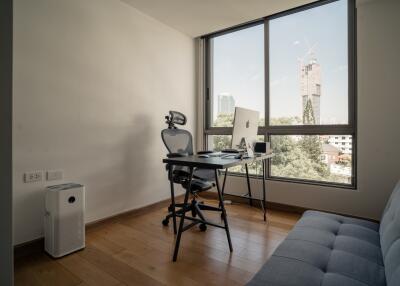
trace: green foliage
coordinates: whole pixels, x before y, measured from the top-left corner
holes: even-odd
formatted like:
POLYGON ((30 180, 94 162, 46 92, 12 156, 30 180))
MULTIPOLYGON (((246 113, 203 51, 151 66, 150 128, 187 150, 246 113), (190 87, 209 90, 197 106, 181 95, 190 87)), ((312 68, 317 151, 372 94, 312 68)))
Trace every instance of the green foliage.
POLYGON ((217 118, 214 122, 214 126, 221 127, 232 127, 233 125, 234 114, 219 114, 217 118))
POLYGON ((306 179, 313 180, 324 180, 329 174, 328 166, 320 160, 322 153, 322 146, 317 136, 302 136, 301 138, 295 139, 290 136, 273 136, 271 142, 275 155, 272 161, 272 176, 306 179))
POLYGON ((214 135, 213 137, 213 141, 214 151, 220 151, 223 149, 230 148, 231 144, 231 137, 227 135, 214 135))
POLYGON ((274 125, 272 126, 279 125, 300 125, 302 122, 300 118, 301 117, 295 116, 297 117, 289 117, 271 118, 271 119, 270 125, 274 125))
POLYGON ((312 135, 314 136, 302 136, 298 143, 303 151, 308 154, 309 158, 314 161, 320 161, 321 155, 323 154, 322 145, 321 141, 317 135, 312 135))
POLYGON ((306 125, 314 125, 315 123, 315 118, 312 104, 311 99, 307 99, 306 104, 303 115, 303 123, 306 125))
MULTIPOLYGON (((271 137, 271 145, 275 156, 271 161, 271 175, 278 177, 294 178, 319 181, 325 181, 343 183, 348 183, 348 178, 343 176, 335 175, 331 174, 327 165, 320 159, 323 152, 322 148, 323 140, 317 135, 298 136, 298 137, 285 135, 279 136, 276 135, 271 137)), ((220 150, 230 147, 231 140, 231 136, 225 135, 214 135, 213 140, 214 150, 220 150)), ((271 120, 271 125, 297 125, 302 123, 300 117, 283 117, 281 118, 275 118, 271 120)), ((232 127, 233 114, 220 114, 214 123, 215 126, 222 127, 232 127)), ((253 174, 261 174, 261 167, 254 164, 249 166, 249 172, 253 174)), ((244 166, 239 166, 230 170, 232 172, 239 172, 244 173, 244 166)), ((343 162, 344 165, 348 163, 343 162)))

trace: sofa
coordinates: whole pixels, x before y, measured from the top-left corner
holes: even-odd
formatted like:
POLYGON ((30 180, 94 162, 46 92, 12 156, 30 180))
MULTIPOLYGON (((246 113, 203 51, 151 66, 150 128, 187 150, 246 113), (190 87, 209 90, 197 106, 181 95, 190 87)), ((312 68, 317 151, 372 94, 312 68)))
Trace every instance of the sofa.
POLYGON ((372 286, 400 286, 400 180, 389 198, 383 213, 380 224, 365 220, 316 211, 306 211, 287 237, 278 247, 271 257, 247 285, 252 286, 372 286))

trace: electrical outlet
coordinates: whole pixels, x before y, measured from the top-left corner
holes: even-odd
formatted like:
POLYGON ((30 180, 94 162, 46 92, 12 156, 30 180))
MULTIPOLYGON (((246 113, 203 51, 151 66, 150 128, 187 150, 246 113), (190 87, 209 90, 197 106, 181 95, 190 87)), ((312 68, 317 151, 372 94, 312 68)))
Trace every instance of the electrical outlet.
POLYGON ((37 182, 42 181, 43 175, 42 171, 30 171, 32 172, 28 172, 24 173, 24 182, 26 183, 37 182))
POLYGON ((46 177, 47 181, 62 180, 63 178, 63 171, 61 170, 49 170, 51 171, 47 171, 46 177))

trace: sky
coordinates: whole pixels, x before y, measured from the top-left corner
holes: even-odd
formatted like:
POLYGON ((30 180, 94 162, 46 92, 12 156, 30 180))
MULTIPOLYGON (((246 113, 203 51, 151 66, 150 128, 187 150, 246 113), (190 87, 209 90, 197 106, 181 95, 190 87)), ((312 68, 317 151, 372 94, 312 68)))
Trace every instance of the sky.
MULTIPOLYGON (((299 70, 299 59, 304 57, 306 63, 309 59, 307 53, 312 46, 316 58, 321 67, 321 123, 338 124, 346 124, 348 115, 347 42, 347 0, 342 0, 271 20, 269 24, 270 60, 269 74, 270 84, 270 113, 272 118, 277 117, 302 116, 300 91, 299 70)), ((214 64, 213 69, 214 119, 217 114, 217 96, 221 93, 229 93, 235 98, 236 106, 244 107, 260 111, 260 117, 264 117, 264 25, 259 25, 220 36, 213 39, 213 46, 214 64)))

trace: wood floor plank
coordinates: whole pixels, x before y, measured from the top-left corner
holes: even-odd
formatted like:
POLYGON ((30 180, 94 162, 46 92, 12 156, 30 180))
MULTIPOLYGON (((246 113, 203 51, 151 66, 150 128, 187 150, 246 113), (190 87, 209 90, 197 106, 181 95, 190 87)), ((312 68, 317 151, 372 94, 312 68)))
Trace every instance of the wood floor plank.
POLYGON ((81 256, 77 255, 70 255, 56 261, 82 280, 85 284, 95 286, 116 286, 120 284, 120 281, 119 281, 99 268, 85 260, 81 256))
POLYGON ((164 259, 159 259, 158 253, 151 253, 144 257, 138 255, 130 250, 126 250, 116 255, 117 258, 135 268, 168 285, 205 285, 200 282, 204 273, 197 269, 190 269, 194 265, 179 263, 181 264, 172 265, 169 257, 164 256, 164 259))
POLYGON ((97 233, 92 233, 86 237, 86 243, 91 245, 102 251, 107 254, 112 255, 116 254, 124 250, 126 246, 123 247, 112 242, 106 239, 97 233))
POLYGON ((44 254, 39 254, 32 257, 26 258, 29 264, 29 275, 32 282, 20 281, 20 275, 18 275, 18 267, 16 267, 16 281, 15 285, 38 285, 34 283, 38 283, 40 285, 46 285, 69 286, 74 286, 78 285, 82 282, 79 278, 59 264, 53 259, 44 254))
MULTIPOLYGON (((257 257, 252 257, 246 254, 246 257, 259 260, 258 256, 263 255, 267 258, 284 238, 285 236, 267 232, 263 234, 245 233, 248 235, 241 237, 241 233, 237 233, 242 231, 234 228, 232 231, 232 239, 234 246, 233 256, 242 256, 240 253, 250 251, 257 253, 257 257), (265 241, 252 241, 251 237, 252 237, 257 235, 265 241)), ((205 232, 200 232, 197 230, 190 230, 184 233, 185 236, 182 240, 182 245, 183 247, 187 246, 186 242, 191 242, 195 241, 197 245, 203 245, 208 248, 217 249, 224 251, 229 254, 226 235, 224 230, 210 228, 205 232)), ((167 232, 159 231, 163 228, 158 221, 155 225, 151 222, 137 221, 136 222, 124 223, 123 224, 131 227, 137 231, 141 231, 141 235, 148 234, 150 237, 152 233, 156 232, 160 234, 157 238, 166 239, 169 245, 173 246, 173 236, 167 232)), ((203 252, 206 256, 208 252, 213 252, 204 248, 203 252)))
MULTIPOLYGON (((171 255, 173 248, 173 240, 166 242, 158 237, 150 236, 143 230, 145 229, 138 230, 122 225, 114 225, 108 230, 104 230, 103 235, 115 243, 125 245, 132 251, 142 256, 152 257, 156 260, 153 263, 160 261, 166 264, 171 264, 171 255)), ((226 267, 226 265, 218 265, 218 261, 212 261, 207 258, 207 262, 201 253, 192 254, 196 251, 192 248, 187 250, 188 255, 185 256, 184 263, 175 263, 173 264, 175 268, 180 268, 182 273, 188 270, 199 278, 205 277, 204 275, 217 276, 219 277, 213 278, 217 284, 221 282, 221 279, 229 280, 231 278, 221 278, 221 272, 216 273, 215 271, 216 267, 226 267)), ((244 277, 238 275, 238 279, 244 277)), ((182 252, 184 252, 185 247, 183 246, 182 252)), ((235 285, 234 280, 231 285, 235 285)))
POLYGON ((41 284, 34 274, 33 269, 34 260, 30 257, 29 258, 25 258, 15 262, 15 271, 14 276, 15 274, 14 285, 17 286, 41 286, 41 284))
MULTIPOLYGON (((167 213, 166 208, 156 208, 147 213, 131 215, 127 214, 88 228, 86 235, 86 249, 57 260, 53 259, 42 253, 17 261, 15 265, 15 286, 46 286, 50 285, 65 286, 92 286, 167 285, 245 285, 261 267, 287 235, 300 217, 298 214, 280 211, 268 211, 268 222, 263 222, 261 210, 242 204, 227 205, 227 210, 234 251, 229 252, 225 230, 209 227, 205 233, 195 227, 183 233, 178 259, 175 263, 171 262, 175 239, 172 228, 172 220, 168 227, 162 226, 161 221, 167 213)), ((217 223, 222 223, 218 213, 207 213, 206 215, 217 223)), ((205 200, 208 203, 216 205, 216 200, 205 200)))
POLYGON ((82 257, 91 263, 102 269, 110 275, 127 285, 141 285, 145 286, 147 285, 151 286, 166 285, 157 281, 151 277, 137 270, 105 253, 94 247, 89 245, 82 251, 77 254, 82 257))

